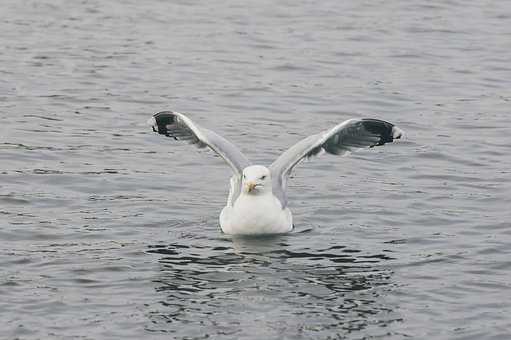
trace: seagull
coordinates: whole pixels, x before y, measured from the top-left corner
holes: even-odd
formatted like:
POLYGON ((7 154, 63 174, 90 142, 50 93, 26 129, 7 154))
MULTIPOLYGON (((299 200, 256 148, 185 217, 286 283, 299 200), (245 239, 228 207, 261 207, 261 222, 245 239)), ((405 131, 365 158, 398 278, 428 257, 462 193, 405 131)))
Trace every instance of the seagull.
POLYGON ((226 205, 221 211, 219 220, 222 233, 234 235, 256 235, 289 233, 293 228, 293 220, 286 195, 287 181, 294 167, 304 159, 323 153, 338 155, 344 155, 358 149, 384 145, 402 137, 403 131, 389 122, 376 119, 349 119, 328 130, 304 138, 279 156, 269 167, 252 164, 240 150, 229 141, 210 130, 201 127, 184 114, 170 111, 163 111, 155 114, 148 121, 154 132, 178 140, 186 141, 200 148, 209 148, 222 157, 232 170, 233 174, 230 180, 230 188, 226 205))

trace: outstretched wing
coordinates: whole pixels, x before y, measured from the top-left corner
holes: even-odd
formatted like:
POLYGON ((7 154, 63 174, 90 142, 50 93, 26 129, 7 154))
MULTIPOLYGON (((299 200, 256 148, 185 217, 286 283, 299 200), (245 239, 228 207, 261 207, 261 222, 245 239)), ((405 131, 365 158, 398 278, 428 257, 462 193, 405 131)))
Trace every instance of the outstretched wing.
POLYGON ((155 132, 178 140, 182 140, 194 144, 200 148, 208 147, 224 159, 234 172, 232 183, 239 183, 231 188, 230 196, 233 203, 239 194, 241 184, 241 178, 244 168, 250 165, 249 160, 243 155, 239 149, 226 139, 207 129, 200 127, 183 114, 177 112, 167 111, 163 111, 155 114, 148 122, 152 127, 155 132))
POLYGON ((290 148, 275 160, 270 167, 273 181, 273 192, 278 197, 282 204, 282 206, 286 206, 287 202, 285 192, 287 179, 292 170, 302 159, 310 157, 322 152, 338 155, 343 155, 357 149, 377 146, 391 142, 395 139, 401 138, 403 132, 392 124, 385 121, 374 119, 349 119, 331 129, 318 134, 307 137, 290 148))
POLYGON ((241 151, 226 139, 207 129, 200 127, 183 114, 177 112, 167 111, 157 112, 149 121, 152 126, 154 131, 177 140, 182 140, 187 141, 192 144, 196 144, 199 148, 208 147, 214 151, 226 161, 232 169, 235 174, 242 174, 244 168, 250 165, 249 161, 241 152, 241 151))

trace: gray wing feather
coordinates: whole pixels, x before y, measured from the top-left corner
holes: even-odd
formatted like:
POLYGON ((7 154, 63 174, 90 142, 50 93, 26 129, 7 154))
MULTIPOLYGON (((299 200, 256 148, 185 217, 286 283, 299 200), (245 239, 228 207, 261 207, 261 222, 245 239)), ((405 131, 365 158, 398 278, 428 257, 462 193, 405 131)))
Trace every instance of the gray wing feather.
MULTIPOLYGON (((195 145, 200 148, 208 147, 224 159, 233 171, 233 179, 230 183, 236 183, 241 186, 241 178, 244 168, 250 165, 250 161, 243 155, 240 150, 229 141, 210 130, 201 127, 195 123, 185 115, 177 112, 167 111, 155 113, 149 121, 154 131, 160 134, 179 140, 183 140, 195 145)), ((240 192, 240 188, 231 188, 230 200, 233 204, 240 192)))
POLYGON ((281 202, 283 207, 287 205, 287 198, 285 192, 287 185, 287 180, 293 168, 302 160, 316 155, 321 152, 324 152, 337 155, 343 155, 357 149, 376 146, 391 142, 395 139, 401 138, 403 132, 392 124, 381 120, 373 119, 350 119, 338 125, 331 129, 318 134, 307 137, 290 148, 275 160, 270 167, 273 181, 273 193, 281 202))

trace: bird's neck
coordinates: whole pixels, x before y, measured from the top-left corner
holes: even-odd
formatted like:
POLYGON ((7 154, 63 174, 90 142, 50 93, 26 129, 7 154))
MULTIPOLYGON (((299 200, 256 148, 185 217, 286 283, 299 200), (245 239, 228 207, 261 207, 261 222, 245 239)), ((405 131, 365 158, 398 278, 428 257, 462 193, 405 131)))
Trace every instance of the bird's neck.
POLYGON ((269 189, 261 191, 259 190, 256 192, 248 192, 244 191, 240 194, 243 196, 249 199, 255 199, 263 197, 271 196, 272 194, 272 190, 270 189, 269 189))

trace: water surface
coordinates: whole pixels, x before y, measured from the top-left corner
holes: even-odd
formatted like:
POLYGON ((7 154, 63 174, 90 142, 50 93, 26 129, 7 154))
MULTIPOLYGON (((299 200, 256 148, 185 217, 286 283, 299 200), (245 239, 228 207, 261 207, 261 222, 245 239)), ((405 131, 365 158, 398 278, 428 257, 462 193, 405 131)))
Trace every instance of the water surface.
POLYGON ((511 6, 506 2, 348 2, 264 2, 87 1, 5 1, 2 5, 0 67, 0 298, 1 339, 170 339, 504 339, 510 337, 511 203, 510 170, 511 6), (227 198, 229 170, 218 157, 152 134, 144 123, 152 113, 165 109, 188 112, 194 120, 234 141, 253 161, 267 164, 299 139, 352 117, 374 117, 394 122, 407 132, 405 141, 340 158, 326 156, 299 165, 290 182, 289 197, 297 228, 292 234, 267 238, 234 238, 220 234, 217 217, 227 198))

